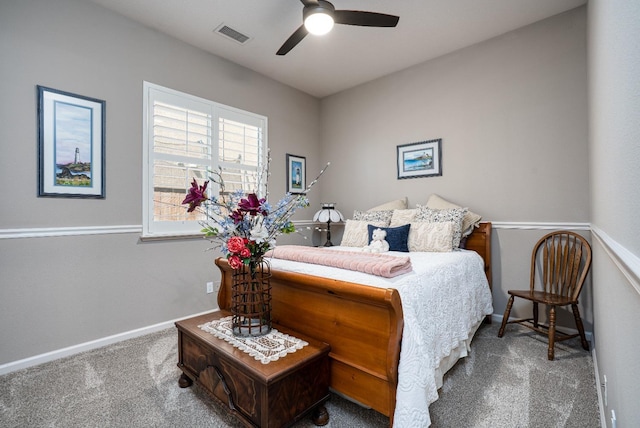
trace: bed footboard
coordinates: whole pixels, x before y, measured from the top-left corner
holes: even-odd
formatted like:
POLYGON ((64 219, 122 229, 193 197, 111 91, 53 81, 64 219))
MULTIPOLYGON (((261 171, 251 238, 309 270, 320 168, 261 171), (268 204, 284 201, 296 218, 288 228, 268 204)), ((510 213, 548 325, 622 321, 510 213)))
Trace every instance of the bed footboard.
MULTIPOLYGON (((330 361, 331 379, 330 384, 333 389, 391 418, 395 408, 398 366, 403 325, 403 316, 399 293, 394 289, 384 289, 308 275, 272 270, 272 320, 276 323, 327 343, 331 346, 330 361)), ((218 304, 221 309, 230 309, 231 297, 232 270, 226 259, 218 258, 215 262, 222 274, 220 289, 218 295, 218 304)))
MULTIPOLYGON (((389 417, 391 427, 395 408, 401 340, 404 325, 403 314, 399 292, 394 289, 385 289, 304 274, 272 270, 272 318, 274 322, 327 343, 331 346, 330 361, 331 378, 330 383, 331 388, 389 417)), ((492 283, 491 260, 491 222, 482 222, 467 239, 467 248, 477 252, 484 260, 484 268, 490 288, 492 283)), ((231 298, 232 270, 226 259, 218 258, 216 264, 222 272, 221 284, 218 296, 219 308, 230 310, 231 298)))

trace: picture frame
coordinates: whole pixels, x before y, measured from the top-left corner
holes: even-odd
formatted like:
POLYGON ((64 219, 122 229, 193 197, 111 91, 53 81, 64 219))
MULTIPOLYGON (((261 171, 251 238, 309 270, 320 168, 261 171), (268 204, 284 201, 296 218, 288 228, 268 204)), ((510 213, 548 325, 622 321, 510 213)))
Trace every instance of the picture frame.
POLYGON ((397 145, 397 179, 403 179, 442 176, 442 139, 434 139, 425 141, 401 145, 397 145))
POLYGON ((90 198, 105 199, 105 134, 106 104, 104 100, 87 97, 38 85, 38 168, 39 178, 38 197, 90 198))
POLYGON ((306 189, 306 157, 289 154, 286 154, 286 172, 287 178, 286 191, 287 193, 296 194, 304 193, 306 189))

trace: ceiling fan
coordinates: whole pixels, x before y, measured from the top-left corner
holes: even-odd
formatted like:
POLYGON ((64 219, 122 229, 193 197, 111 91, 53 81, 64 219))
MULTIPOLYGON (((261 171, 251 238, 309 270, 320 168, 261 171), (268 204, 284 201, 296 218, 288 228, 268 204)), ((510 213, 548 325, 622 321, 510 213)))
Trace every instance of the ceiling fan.
POLYGON ((399 17, 397 16, 373 12, 349 10, 336 10, 331 2, 324 0, 300 0, 304 6, 303 11, 303 23, 285 42, 277 52, 277 55, 285 55, 303 39, 309 33, 320 35, 325 34, 330 31, 334 23, 359 26, 380 27, 394 27, 398 24, 399 17))

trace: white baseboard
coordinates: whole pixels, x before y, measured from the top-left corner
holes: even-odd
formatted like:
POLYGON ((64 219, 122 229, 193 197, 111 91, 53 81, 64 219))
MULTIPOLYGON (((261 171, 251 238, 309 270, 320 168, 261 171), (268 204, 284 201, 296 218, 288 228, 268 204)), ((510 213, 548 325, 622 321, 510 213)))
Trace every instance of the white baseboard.
POLYGON ((598 404, 601 426, 601 428, 607 428, 605 413, 605 409, 601 383, 600 378, 599 371, 596 354, 596 350, 594 346, 592 346, 592 356, 594 368, 595 381, 597 393, 598 400, 598 404))
POLYGON ((212 312, 213 311, 207 311, 201 313, 188 316, 125 332, 95 340, 53 351, 16 361, 0 365, 0 375, 6 374, 62 358, 109 345, 115 343, 145 335, 169 328, 174 326, 175 322, 197 316, 212 312))

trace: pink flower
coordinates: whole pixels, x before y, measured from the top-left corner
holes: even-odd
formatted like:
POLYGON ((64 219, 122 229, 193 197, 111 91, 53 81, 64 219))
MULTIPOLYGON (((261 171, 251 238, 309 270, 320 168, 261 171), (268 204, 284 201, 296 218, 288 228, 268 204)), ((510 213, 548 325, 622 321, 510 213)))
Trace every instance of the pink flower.
POLYGON ((231 268, 235 270, 240 268, 243 266, 243 262, 242 261, 238 256, 233 255, 228 257, 228 261, 231 268))
POLYGON ((229 238, 227 242, 227 247, 230 253, 239 253, 245 248, 245 243, 243 238, 238 236, 234 236, 230 238, 229 238))
POLYGON ((246 247, 242 249, 239 254, 240 254, 240 257, 245 258, 249 258, 251 255, 251 251, 249 250, 250 249, 246 247))
POLYGON ((189 190, 187 195, 181 204, 189 204, 189 209, 188 207, 187 212, 193 212, 203 202, 207 200, 205 192, 209 181, 205 181, 202 186, 198 186, 196 179, 194 178, 191 186, 192 186, 189 190))

